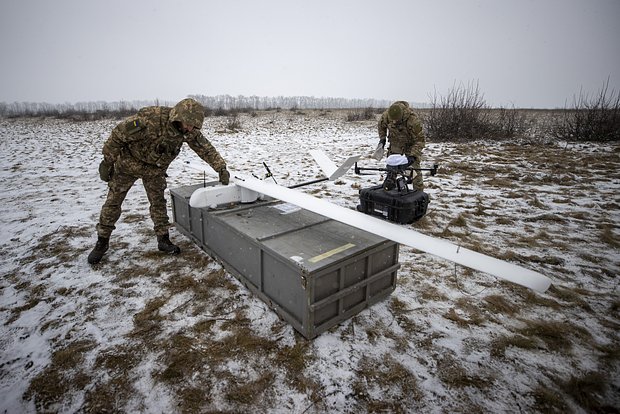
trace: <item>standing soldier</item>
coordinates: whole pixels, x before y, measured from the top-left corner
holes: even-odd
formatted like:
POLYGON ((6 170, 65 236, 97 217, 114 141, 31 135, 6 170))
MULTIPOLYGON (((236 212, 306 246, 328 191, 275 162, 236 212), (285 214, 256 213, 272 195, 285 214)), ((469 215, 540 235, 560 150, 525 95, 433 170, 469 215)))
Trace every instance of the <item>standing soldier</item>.
MULTIPOLYGON (((379 147, 385 147, 386 138, 389 138, 388 156, 394 154, 401 154, 407 156, 410 164, 413 168, 420 168, 420 164, 422 151, 425 145, 425 139, 421 121, 405 101, 396 101, 383 113, 378 123, 379 147)), ((422 175, 418 172, 414 178, 412 183, 415 188, 419 190, 423 190, 423 184, 422 175)))
POLYGON ((98 264, 109 247, 109 238, 121 213, 121 206, 129 190, 138 179, 142 180, 150 206, 150 215, 153 222, 159 250, 171 254, 179 254, 181 249, 170 241, 168 229, 170 225, 164 192, 167 186, 166 171, 171 162, 177 157, 184 142, 216 171, 222 184, 228 185, 230 176, 224 160, 215 148, 201 133, 204 117, 204 110, 201 104, 190 98, 181 101, 173 107, 153 106, 140 109, 137 114, 126 119, 115 127, 103 147, 103 160, 99 167, 100 178, 108 183, 108 196, 101 210, 97 228, 98 239, 94 248, 88 257, 88 264, 98 264))

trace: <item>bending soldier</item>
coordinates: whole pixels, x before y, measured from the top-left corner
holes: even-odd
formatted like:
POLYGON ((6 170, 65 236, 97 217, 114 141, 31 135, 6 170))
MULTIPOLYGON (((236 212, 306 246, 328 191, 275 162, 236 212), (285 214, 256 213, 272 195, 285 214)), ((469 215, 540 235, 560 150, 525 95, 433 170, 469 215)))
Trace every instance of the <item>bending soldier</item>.
MULTIPOLYGON (((425 145, 425 138, 421 122, 416 114, 412 110, 407 102, 403 101, 396 101, 383 113, 378 123, 379 145, 384 147, 386 142, 386 138, 389 139, 388 156, 394 154, 401 154, 407 156, 410 164, 414 168, 420 168, 420 164, 422 151, 425 145)), ((416 175, 413 179, 413 186, 419 190, 423 190, 423 182, 421 173, 418 171, 416 175)))
POLYGON ((171 254, 180 254, 180 248, 171 242, 169 236, 169 220, 164 192, 167 186, 166 171, 169 165, 178 155, 184 142, 216 171, 222 184, 227 185, 230 177, 225 161, 215 148, 201 133, 204 117, 204 108, 195 100, 189 98, 181 101, 173 107, 153 106, 140 109, 136 115, 127 118, 115 127, 103 147, 103 160, 99 167, 100 178, 108 183, 108 194, 101 211, 97 231, 98 239, 87 260, 91 264, 98 264, 109 247, 109 238, 121 213, 121 206, 129 190, 138 179, 142 180, 150 206, 150 215, 153 222, 159 250, 171 254))

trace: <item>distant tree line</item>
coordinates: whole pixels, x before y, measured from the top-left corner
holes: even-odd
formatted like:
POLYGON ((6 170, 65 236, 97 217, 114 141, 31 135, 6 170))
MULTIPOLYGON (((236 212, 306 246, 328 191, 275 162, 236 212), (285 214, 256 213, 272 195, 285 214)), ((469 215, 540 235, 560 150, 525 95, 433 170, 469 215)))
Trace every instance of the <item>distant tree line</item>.
MULTIPOLYGON (((491 108, 486 102, 477 82, 471 82, 466 85, 455 85, 444 95, 434 94, 429 104, 410 103, 421 111, 425 129, 430 141, 469 141, 479 139, 502 139, 528 137, 528 121, 525 115, 526 110, 513 108, 491 108)), ((296 112, 305 109, 311 110, 348 109, 345 120, 352 122, 373 119, 393 102, 385 100, 297 96, 287 97, 283 96, 273 97, 217 95, 219 96, 189 95, 205 105, 205 116, 231 116, 231 129, 238 129, 237 113, 248 112, 255 116, 255 111, 284 109, 296 112)), ((558 139, 570 141, 620 141, 620 91, 609 90, 609 78, 594 97, 581 91, 573 100, 572 106, 553 111, 553 120, 545 129, 545 135, 558 139)), ((126 117, 134 113, 141 107, 153 105, 173 106, 176 102, 162 102, 154 101, 85 102, 58 104, 24 102, 0 103, 0 117, 53 117, 79 121, 126 117)))
POLYGON ((100 101, 56 104, 44 103, 26 102, 0 103, 0 116, 5 117, 50 117, 81 120, 91 120, 111 118, 121 118, 136 112, 136 110, 144 106, 153 105, 160 105, 156 99, 155 101, 136 101, 128 102, 124 101, 110 102, 100 101))
POLYGON ((214 109, 232 110, 237 109, 251 110, 292 109, 340 109, 363 108, 369 107, 376 108, 384 108, 390 105, 392 101, 372 99, 358 99, 303 96, 279 96, 275 97, 243 96, 217 95, 219 96, 189 95, 193 98, 200 102, 207 108, 214 109))
MULTIPOLYGON (((283 96, 271 97, 217 95, 219 96, 189 95, 203 104, 207 110, 207 114, 227 114, 232 111, 249 110, 294 109, 337 109, 373 107, 378 108, 385 107, 391 103, 385 100, 369 99, 357 99, 299 96, 287 97, 283 96)), ((141 107, 153 105, 161 105, 172 106, 177 102, 162 102, 154 101, 83 102, 58 104, 27 102, 0 103, 0 117, 52 117, 82 120, 91 120, 107 118, 121 118, 133 114, 141 107)))

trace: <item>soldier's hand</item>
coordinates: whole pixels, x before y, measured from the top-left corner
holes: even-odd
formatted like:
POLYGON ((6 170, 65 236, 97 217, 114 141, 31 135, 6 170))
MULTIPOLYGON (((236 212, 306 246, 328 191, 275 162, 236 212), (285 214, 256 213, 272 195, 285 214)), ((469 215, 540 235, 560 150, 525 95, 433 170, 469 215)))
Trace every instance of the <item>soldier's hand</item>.
POLYGON ((223 185, 227 185, 229 184, 230 174, 225 167, 219 171, 219 180, 223 185))
POLYGON ((380 139, 379 142, 378 146, 380 146, 384 148, 386 143, 386 139, 380 139))
POLYGON ((101 180, 105 182, 109 182, 112 177, 114 170, 114 164, 108 162, 104 159, 100 164, 98 169, 101 180))

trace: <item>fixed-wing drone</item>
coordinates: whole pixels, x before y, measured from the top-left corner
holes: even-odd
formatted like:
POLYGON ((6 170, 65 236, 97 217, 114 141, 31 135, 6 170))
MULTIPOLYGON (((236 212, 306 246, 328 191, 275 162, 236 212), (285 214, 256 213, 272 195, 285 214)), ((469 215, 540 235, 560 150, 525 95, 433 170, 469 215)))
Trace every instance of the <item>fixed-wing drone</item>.
MULTIPOLYGON (((429 236, 406 227, 351 209, 343 207, 294 189, 298 186, 286 187, 273 182, 246 175, 232 174, 234 178, 230 186, 211 186, 198 189, 192 195, 189 202, 190 206, 196 208, 212 208, 231 203, 251 203, 264 196, 275 198, 351 226, 393 241, 456 263, 540 292, 546 291, 551 284, 551 279, 535 271, 467 249, 445 240, 429 236)), ((346 173, 358 160, 359 156, 350 157, 338 168, 321 150, 314 150, 310 152, 325 174, 326 179, 312 181, 334 180, 346 173)))

